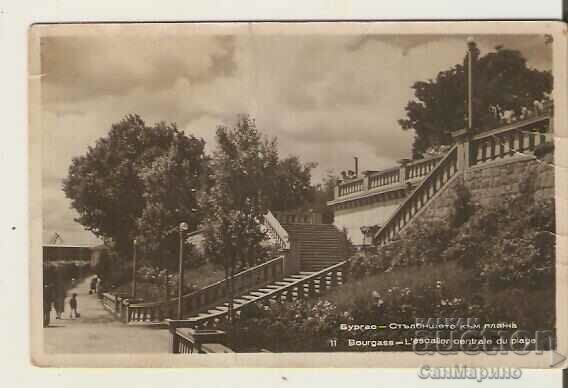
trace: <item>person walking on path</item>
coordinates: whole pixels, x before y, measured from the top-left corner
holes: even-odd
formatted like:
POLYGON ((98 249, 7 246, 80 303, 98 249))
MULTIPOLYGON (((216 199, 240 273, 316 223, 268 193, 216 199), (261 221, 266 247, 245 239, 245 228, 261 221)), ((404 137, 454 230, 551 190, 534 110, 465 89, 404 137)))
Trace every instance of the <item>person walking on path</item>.
POLYGON ((49 326, 50 322, 50 316, 53 298, 52 297, 52 289, 51 285, 46 283, 43 288, 43 326, 44 328, 49 326))
POLYGON ((78 305, 77 294, 75 293, 73 293, 71 299, 69 300, 70 310, 70 317, 71 319, 75 318, 73 316, 74 314, 76 319, 77 318, 80 316, 78 312, 78 305))
POLYGON ((65 301, 66 293, 64 288, 63 285, 58 285, 58 286, 55 291, 54 300, 54 305, 56 313, 56 319, 62 319, 62 314, 64 313, 65 309, 65 301))
POLYGON ((97 283, 98 279, 98 275, 96 275, 91 279, 90 283, 90 287, 89 294, 97 293, 96 292, 97 283))
POLYGON ((96 292, 99 298, 102 298, 103 289, 102 288, 102 281, 101 277, 97 277, 96 290, 96 292))

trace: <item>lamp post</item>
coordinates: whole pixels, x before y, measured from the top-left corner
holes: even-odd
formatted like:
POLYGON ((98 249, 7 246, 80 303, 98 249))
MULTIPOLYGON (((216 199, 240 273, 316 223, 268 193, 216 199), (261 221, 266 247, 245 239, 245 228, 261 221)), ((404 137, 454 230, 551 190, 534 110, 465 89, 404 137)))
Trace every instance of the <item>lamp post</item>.
POLYGON ((137 245, 137 241, 135 238, 133 241, 133 262, 132 283, 132 289, 131 293, 133 298, 136 298, 136 275, 137 255, 137 250, 136 252, 137 245))
POLYGON ((467 129, 471 132, 473 125, 473 105, 472 101, 473 97, 473 84, 472 86, 473 78, 472 74, 473 60, 472 55, 474 50, 476 49, 476 45, 475 41, 473 37, 469 37, 467 40, 468 49, 467 54, 467 65, 468 69, 467 78, 467 94, 466 98, 467 102, 467 129))
POLYGON ((183 233, 188 230, 189 226, 186 222, 179 223, 179 257, 178 290, 178 295, 177 318, 182 319, 182 307, 183 285, 184 281, 183 260, 183 233))

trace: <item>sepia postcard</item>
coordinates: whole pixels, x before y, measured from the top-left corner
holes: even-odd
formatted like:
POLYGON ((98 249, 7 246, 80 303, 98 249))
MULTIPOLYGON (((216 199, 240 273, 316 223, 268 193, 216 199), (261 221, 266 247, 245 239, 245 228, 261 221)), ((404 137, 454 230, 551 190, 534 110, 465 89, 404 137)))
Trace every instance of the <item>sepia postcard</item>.
POLYGON ((566 226, 568 159, 566 155, 566 25, 559 22, 321 22, 291 23, 224 23, 36 24, 29 29, 31 342, 33 364, 50 367, 417 367, 420 378, 435 378, 446 372, 468 377, 472 368, 485 368, 474 378, 519 378, 523 368, 565 368, 568 349, 566 226))

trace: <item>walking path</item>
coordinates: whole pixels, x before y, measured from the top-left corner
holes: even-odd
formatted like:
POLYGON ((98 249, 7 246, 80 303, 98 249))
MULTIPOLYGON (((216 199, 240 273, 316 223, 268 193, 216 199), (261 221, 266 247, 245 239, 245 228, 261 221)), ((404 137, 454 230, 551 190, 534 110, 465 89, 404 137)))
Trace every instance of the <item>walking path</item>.
POLYGON ((65 312, 60 320, 56 320, 55 312, 52 310, 49 328, 44 328, 45 351, 49 353, 166 353, 168 349, 168 330, 139 326, 130 326, 116 320, 112 314, 105 309, 96 295, 89 295, 89 286, 91 278, 89 277, 68 292, 65 302, 65 312), (78 301, 78 310, 81 318, 70 319, 69 297, 76 292, 78 301))

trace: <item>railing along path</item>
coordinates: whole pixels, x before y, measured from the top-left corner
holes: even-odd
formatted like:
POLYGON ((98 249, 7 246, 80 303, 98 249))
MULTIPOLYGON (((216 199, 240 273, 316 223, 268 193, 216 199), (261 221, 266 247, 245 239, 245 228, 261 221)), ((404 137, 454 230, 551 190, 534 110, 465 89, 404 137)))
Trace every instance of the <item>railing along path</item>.
MULTIPOLYGON (((237 274, 233 277, 233 291, 235 295, 245 293, 273 282, 282 279, 284 275, 283 268, 283 257, 278 257, 267 262, 241 272, 237 274)), ((227 279, 223 279, 204 288, 183 296, 182 301, 182 307, 185 315, 191 315, 208 309, 214 307, 228 297, 229 293, 227 279)), ((154 322, 174 317, 177 307, 178 299, 174 298, 167 302, 158 302, 134 304, 128 305, 127 312, 127 322, 154 322)))

